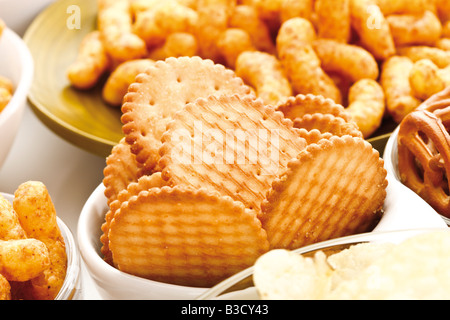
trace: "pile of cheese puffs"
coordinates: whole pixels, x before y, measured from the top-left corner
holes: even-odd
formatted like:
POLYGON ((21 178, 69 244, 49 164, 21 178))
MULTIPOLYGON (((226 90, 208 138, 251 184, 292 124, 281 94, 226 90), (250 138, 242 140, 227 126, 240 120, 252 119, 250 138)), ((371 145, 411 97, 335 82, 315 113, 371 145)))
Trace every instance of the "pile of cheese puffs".
POLYGON ((348 109, 365 137, 372 136, 387 115, 397 122, 432 94, 450 85, 450 2, 446 0, 190 0, 98 0, 98 28, 89 33, 80 45, 77 58, 68 69, 68 77, 73 87, 86 90, 98 85, 104 74, 108 78, 103 84, 103 99, 112 106, 120 107, 124 95, 136 76, 157 60, 183 56, 198 56, 222 64, 236 72, 266 104, 277 105, 290 96, 309 93, 323 96, 343 105, 348 109))

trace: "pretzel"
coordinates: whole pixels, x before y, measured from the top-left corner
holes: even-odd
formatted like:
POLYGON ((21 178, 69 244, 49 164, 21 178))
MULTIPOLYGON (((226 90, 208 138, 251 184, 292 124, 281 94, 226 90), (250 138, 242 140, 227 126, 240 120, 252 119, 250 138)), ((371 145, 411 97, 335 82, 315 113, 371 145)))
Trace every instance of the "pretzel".
POLYGON ((450 198, 449 193, 450 185, 448 179, 450 175, 450 136, 447 130, 450 126, 450 89, 448 89, 437 95, 432 97, 404 118, 400 125, 398 136, 398 165, 401 181, 420 196, 443 216, 450 217, 450 198))

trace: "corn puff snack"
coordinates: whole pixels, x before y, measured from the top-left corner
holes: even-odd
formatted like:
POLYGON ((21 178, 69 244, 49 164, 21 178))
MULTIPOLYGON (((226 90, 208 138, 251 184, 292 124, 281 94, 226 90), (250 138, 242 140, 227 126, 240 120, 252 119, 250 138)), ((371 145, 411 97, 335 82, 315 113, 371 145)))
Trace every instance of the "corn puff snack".
POLYGON ((43 183, 35 181, 29 181, 20 185, 14 194, 13 206, 19 218, 20 222, 28 237, 42 241, 49 250, 50 266, 43 271, 40 275, 30 280, 30 285, 28 294, 35 299, 40 300, 50 300, 55 298, 59 291, 64 281, 67 268, 67 259, 64 240, 57 224, 56 212, 48 191, 43 183))
POLYGON ((18 217, 16 213, 13 208, 13 206, 7 199, 0 195, 0 240, 24 239, 26 238, 26 234, 21 225, 18 217))
POLYGON ((149 48, 154 48, 162 45, 170 34, 178 32, 193 33, 197 24, 198 16, 196 11, 180 4, 174 0, 160 2, 160 1, 152 7, 147 10, 138 13, 133 28, 134 33, 144 40, 149 48))
POLYGON ((376 3, 379 7, 385 16, 396 14, 422 14, 425 10, 429 10, 433 7, 433 3, 435 0, 429 1, 431 0, 394 0, 396 1, 388 0, 376 0, 376 3))
POLYGON ((11 287, 9 282, 5 277, 0 274, 0 301, 3 300, 11 300, 11 287))
POLYGON ((379 74, 378 64, 374 57, 366 50, 358 46, 339 42, 334 40, 322 39, 318 39, 313 42, 313 47, 319 58, 320 59, 322 68, 328 73, 337 73, 342 75, 354 82, 366 78, 376 80, 379 74))
POLYGON ((450 52, 435 47, 425 46, 409 46, 403 47, 398 49, 397 51, 399 55, 406 56, 414 62, 416 62, 422 59, 429 59, 440 68, 444 68, 450 65, 450 52))
POLYGON ((280 16, 282 4, 283 0, 252 0, 252 4, 256 9, 259 15, 265 22, 269 27, 273 31, 278 29, 280 25, 280 16))
POLYGON ((236 74, 244 80, 244 82, 255 89, 257 97, 261 98, 266 104, 273 105, 277 105, 284 99, 292 95, 292 88, 285 74, 280 61, 273 55, 264 52, 256 51, 248 51, 240 54, 236 62, 236 74))
POLYGON ((0 273, 9 281, 16 281, 25 282, 38 276, 49 266, 49 254, 46 245, 41 241, 34 239, 21 239, 17 240, 0 240, 0 273))
POLYGON ((105 101, 112 106, 121 106, 123 98, 127 91, 130 84, 135 81, 136 76, 140 73, 145 71, 148 67, 153 65, 154 61, 150 59, 137 59, 124 62, 117 67, 111 74, 108 78, 103 88, 102 92, 102 96, 105 101))
POLYGON ((195 33, 199 47, 199 53, 202 58, 210 59, 218 63, 223 63, 224 61, 223 55, 217 45, 217 40, 221 33, 228 28, 229 21, 236 5, 236 1, 218 0, 199 0, 197 5, 198 21, 195 33))
POLYGON ((155 49, 150 52, 148 58, 155 60, 164 60, 169 57, 177 57, 186 56, 190 57, 194 56, 198 54, 198 46, 196 38, 192 34, 183 32, 176 32, 167 36, 165 43, 162 46, 155 49))
POLYGON ((313 19, 314 7, 314 0, 282 0, 281 5, 280 11, 280 15, 281 23, 285 22, 285 21, 295 17, 299 17, 311 20, 313 19))
POLYGON ((318 36, 319 38, 332 39, 340 42, 347 43, 350 39, 351 33, 350 10, 349 0, 343 0, 339 1, 331 0, 317 0, 315 5, 317 17, 318 36))
POLYGON ((450 21, 450 2, 447 0, 435 0, 436 7, 437 11, 439 17, 443 23, 448 23, 446 22, 450 21))
POLYGON ((251 51, 255 50, 251 39, 248 33, 242 29, 234 28, 228 28, 220 34, 217 43, 218 48, 220 49, 225 60, 226 65, 231 69, 235 69, 237 57, 243 52, 247 51, 251 51))
POLYGON ((439 75, 439 69, 431 60, 427 59, 423 59, 414 63, 409 75, 409 79, 412 93, 415 97, 422 100, 426 100, 432 95, 441 91, 445 88, 445 83, 439 75))
POLYGON ((380 9, 376 4, 375 1, 369 0, 350 0, 350 13, 352 26, 360 38, 362 44, 376 59, 383 60, 395 54, 395 47, 389 24, 380 9))
POLYGON ((78 54, 76 59, 69 67, 67 71, 67 75, 70 82, 73 86, 79 89, 89 89, 96 85, 100 77, 106 72, 109 67, 109 59, 104 48, 100 33, 99 31, 94 31, 87 34, 80 45, 78 54))
POLYGON ((339 90, 329 76, 325 73, 321 67, 321 63, 312 46, 312 42, 316 39, 315 31, 312 25, 308 20, 301 18, 293 18, 284 22, 280 29, 276 40, 276 44, 279 58, 291 83, 294 95, 311 93, 333 99, 337 103, 341 103, 341 95, 339 90))
POLYGON ((383 63, 381 75, 381 84, 385 92, 386 100, 386 107, 388 112, 397 123, 400 123, 402 119, 419 105, 420 105, 421 101, 413 96, 409 80, 409 74, 413 67, 413 63, 409 58, 400 56, 393 56, 383 63))
POLYGON ((426 11, 420 15, 407 15, 403 14, 399 15, 391 15, 386 18, 389 24, 392 36, 396 45, 396 46, 417 45, 433 45, 441 37, 442 27, 441 23, 437 16, 430 11, 426 11))
POLYGON ((272 54, 276 53, 275 45, 271 37, 270 31, 266 24, 261 20, 256 10, 253 6, 247 5, 237 5, 233 13, 230 18, 229 25, 230 28, 238 28, 246 31, 249 35, 252 40, 253 46, 257 49, 272 54))
POLYGON ((144 41, 132 32, 132 18, 130 12, 130 6, 128 0, 98 0, 98 28, 101 34, 106 51, 111 57, 111 58, 119 63, 123 61, 144 57, 147 53, 146 45, 144 41))
POLYGON ((352 118, 357 124, 365 139, 369 137, 380 127, 385 111, 385 98, 384 91, 377 81, 370 79, 363 79, 356 82, 349 90, 349 104, 347 110, 351 114, 352 118))

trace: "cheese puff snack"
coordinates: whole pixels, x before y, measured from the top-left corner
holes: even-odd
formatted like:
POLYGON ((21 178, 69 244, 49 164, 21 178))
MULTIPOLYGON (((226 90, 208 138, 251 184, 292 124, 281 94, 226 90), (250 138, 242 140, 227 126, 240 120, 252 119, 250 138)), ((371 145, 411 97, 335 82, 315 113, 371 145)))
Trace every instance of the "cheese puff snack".
POLYGON ((197 55, 198 51, 198 46, 196 38, 192 34, 183 32, 175 32, 169 35, 168 35, 165 42, 162 46, 157 48, 150 52, 148 57, 153 60, 164 60, 169 57, 177 57, 186 56, 191 57, 197 55))
POLYGON ((366 78, 374 80, 378 79, 379 71, 377 62, 375 59, 367 50, 358 46, 339 42, 334 40, 322 39, 318 39, 313 42, 313 46, 321 62, 322 68, 328 73, 337 73, 342 75, 354 82, 366 78))
POLYGON ((449 21, 450 21, 450 2, 447 0, 435 0, 436 4, 436 7, 439 18, 445 23, 449 21))
POLYGON ((450 65, 450 52, 435 47, 427 46, 408 46, 402 47, 397 50, 398 54, 405 56, 415 62, 422 59, 429 59, 440 68, 444 68, 450 65))
POLYGON ((255 89, 257 97, 261 98, 266 104, 273 105, 277 105, 284 99, 292 95, 292 89, 279 60, 273 55, 264 52, 256 51, 247 51, 240 54, 236 62, 236 74, 243 79, 245 83, 249 85, 255 89))
POLYGON ((389 24, 394 41, 397 46, 414 45, 433 45, 441 37, 442 27, 441 23, 437 16, 430 11, 426 11, 420 15, 391 15, 386 18, 389 24))
POLYGON ((281 5, 280 11, 280 15, 281 23, 292 18, 297 17, 301 17, 309 20, 313 20, 314 8, 314 0, 282 0, 281 5))
POLYGON ((85 36, 79 48, 79 51, 76 59, 69 67, 67 71, 67 75, 70 82, 74 87, 81 89, 89 89, 96 85, 99 79, 108 69, 110 64, 109 59, 101 39, 101 35, 99 31, 92 31, 85 36))
POLYGON ((10 284, 6 278, 0 274, 0 300, 11 300, 11 288, 10 284))
POLYGON ((363 79, 356 82, 349 90, 349 105, 346 110, 351 114, 352 118, 357 124, 365 139, 369 137, 380 127, 385 110, 385 97, 383 89, 378 83, 377 81, 370 79, 363 79))
POLYGON ((414 63, 412 70, 410 71, 409 78, 410 83, 412 92, 415 97, 422 100, 426 100, 433 95, 445 89, 450 84, 449 79, 449 73, 450 67, 440 69, 430 60, 426 59, 422 59, 414 63))
POLYGON ((321 68, 321 63, 312 46, 312 42, 316 39, 315 31, 312 25, 308 20, 301 18, 293 18, 284 22, 280 29, 276 40, 276 44, 279 58, 284 68, 291 83, 294 94, 305 94, 309 93, 326 97, 331 99, 338 103, 341 103, 341 93, 332 80, 321 68))
POLYGON ((17 281, 24 282, 39 276, 43 271, 47 269, 50 262, 48 249, 44 243, 35 239, 19 239, 17 240, 0 240, 0 273, 9 281, 17 281))
POLYGON ((315 5, 317 16, 318 35, 320 38, 333 39, 340 42, 346 43, 350 40, 351 34, 350 9, 349 2, 351 0, 342 0, 338 1, 332 0, 317 0, 315 5))
POLYGON ((21 239, 26 239, 26 234, 19 222, 19 218, 14 210, 12 205, 7 199, 0 195, 0 240, 21 239))
POLYGON ((409 74, 413 67, 413 63, 409 58, 400 56, 393 56, 383 63, 381 75, 381 84, 385 92, 386 100, 386 108, 389 113, 396 122, 400 123, 402 119, 422 102, 413 96, 409 80, 409 74))
POLYGON ((146 45, 143 40, 132 32, 132 20, 130 12, 129 0, 98 0, 98 28, 102 37, 106 52, 115 60, 119 62, 144 57, 147 53, 146 45))
POLYGON ((430 1, 431 0, 394 0, 396 1, 388 0, 377 0, 375 1, 385 16, 395 14, 422 14, 425 10, 429 10, 433 8, 433 4, 434 0, 430 1))
POLYGON ((105 102, 106 102, 112 106, 116 106, 119 107, 122 103, 123 98, 127 91, 130 84, 134 82, 136 77, 139 73, 144 72, 148 67, 153 65, 154 61, 150 59, 137 59, 124 62, 117 67, 109 76, 103 88, 102 92, 102 96, 105 102))
POLYGON ((350 0, 350 7, 351 23, 359 37, 362 44, 367 50, 371 52, 376 59, 383 60, 395 54, 395 47, 389 25, 385 17, 379 8, 373 0, 350 0))
POLYGON ((59 291, 64 281, 67 268, 67 259, 64 240, 57 223, 56 211, 46 188, 42 182, 34 181, 29 181, 20 185, 14 194, 13 206, 19 218, 20 222, 28 237, 42 241, 49 250, 50 266, 43 271, 40 275, 30 280, 27 295, 39 300, 51 300, 55 298, 59 291))
POLYGON ((218 48, 220 49, 225 60, 227 66, 232 69, 235 69, 236 63, 237 58, 242 52, 255 50, 251 39, 249 35, 245 30, 236 28, 228 28, 220 34, 217 43, 218 48))
POLYGON ((272 54, 276 53, 275 45, 271 37, 270 31, 266 24, 261 20, 256 10, 253 6, 247 5, 237 5, 235 8, 233 13, 230 18, 229 25, 230 28, 239 28, 246 31, 249 35, 252 40, 253 46, 257 49, 272 54))

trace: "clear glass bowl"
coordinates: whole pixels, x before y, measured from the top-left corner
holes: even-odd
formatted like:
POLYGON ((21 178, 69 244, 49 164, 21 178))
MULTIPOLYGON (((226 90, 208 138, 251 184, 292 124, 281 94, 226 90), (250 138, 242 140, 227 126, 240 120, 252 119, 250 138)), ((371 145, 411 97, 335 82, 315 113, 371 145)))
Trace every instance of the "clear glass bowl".
MULTIPOLYGON (((58 217, 57 222, 63 236, 65 243, 67 258, 67 266, 66 277, 64 282, 58 294, 55 298, 55 300, 80 300, 82 296, 81 285, 81 260, 77 245, 72 233, 65 223, 58 217)), ((5 198, 11 202, 13 201, 13 195, 4 193, 1 193, 5 198)))
MULTIPOLYGON (((322 242, 297 249, 292 251, 305 256, 312 256, 318 251, 322 251, 328 255, 336 253, 353 245, 370 242, 374 242, 381 243, 385 242, 392 243, 399 243, 408 238, 426 232, 440 230, 448 230, 446 227, 444 228, 417 229, 383 232, 375 232, 356 235, 339 238, 322 242)), ((199 300, 258 300, 259 297, 253 282, 253 266, 240 272, 218 284, 197 298, 199 300)))

